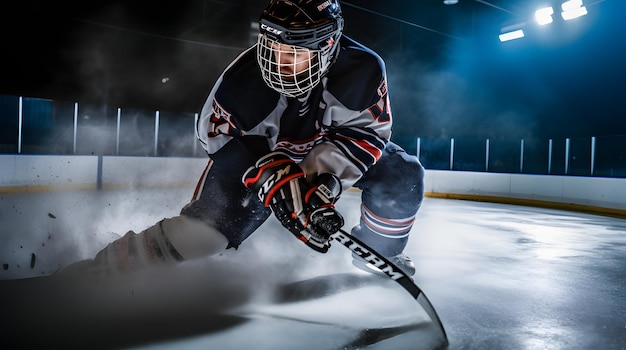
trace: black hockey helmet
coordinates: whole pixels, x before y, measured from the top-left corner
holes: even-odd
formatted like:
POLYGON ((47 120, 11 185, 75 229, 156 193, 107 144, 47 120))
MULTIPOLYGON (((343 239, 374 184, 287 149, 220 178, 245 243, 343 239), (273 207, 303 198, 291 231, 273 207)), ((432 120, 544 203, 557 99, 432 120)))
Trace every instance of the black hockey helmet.
POLYGON ((260 18, 259 25, 260 32, 257 47, 257 58, 264 79, 268 86, 281 93, 291 97, 300 96, 308 92, 320 82, 322 77, 328 72, 338 53, 338 43, 343 31, 343 19, 341 10, 338 0, 272 0, 262 13, 260 18))

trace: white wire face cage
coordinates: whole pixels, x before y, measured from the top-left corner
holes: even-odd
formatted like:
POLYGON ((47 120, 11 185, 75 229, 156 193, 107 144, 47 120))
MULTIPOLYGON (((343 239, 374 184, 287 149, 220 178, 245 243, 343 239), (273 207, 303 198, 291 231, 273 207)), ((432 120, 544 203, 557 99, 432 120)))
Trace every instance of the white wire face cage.
POLYGON ((329 53, 330 49, 322 50, 316 50, 284 44, 269 38, 263 34, 259 34, 257 45, 257 60, 264 80, 268 86, 276 91, 289 97, 298 97, 303 95, 310 91, 318 84, 328 68, 329 64, 329 53))

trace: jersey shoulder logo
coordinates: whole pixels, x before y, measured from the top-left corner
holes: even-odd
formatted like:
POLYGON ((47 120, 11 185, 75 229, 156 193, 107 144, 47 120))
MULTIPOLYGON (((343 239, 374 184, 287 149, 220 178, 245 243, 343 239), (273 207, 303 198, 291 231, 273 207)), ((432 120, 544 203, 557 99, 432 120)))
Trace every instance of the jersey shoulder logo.
POLYGON ((377 103, 369 107, 368 111, 369 110, 372 115, 372 117, 380 123, 387 123, 391 121, 391 109, 389 103, 387 91, 386 79, 383 80, 377 89, 377 92, 380 98, 377 103))
POLYGON ((231 115, 232 114, 228 112, 214 99, 213 98, 212 105, 212 109, 214 116, 220 119, 230 120, 231 115))
POLYGON ((386 96, 387 94, 387 90, 386 79, 383 79, 383 80, 377 90, 378 94, 381 98, 386 96))
POLYGON ((233 136, 241 136, 243 133, 236 127, 232 121, 232 114, 227 111, 214 99, 212 103, 212 114, 210 120, 209 129, 207 133, 209 138, 214 137, 220 134, 228 135, 233 136))

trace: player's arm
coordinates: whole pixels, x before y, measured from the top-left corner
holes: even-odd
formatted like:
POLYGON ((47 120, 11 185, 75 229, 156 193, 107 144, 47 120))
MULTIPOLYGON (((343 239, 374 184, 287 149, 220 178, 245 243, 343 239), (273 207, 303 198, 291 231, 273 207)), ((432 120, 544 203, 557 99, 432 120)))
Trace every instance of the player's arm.
POLYGON ((205 151, 210 155, 214 154, 218 151, 228 142, 234 138, 243 136, 243 132, 236 126, 236 119, 227 109, 223 107, 221 102, 216 99, 216 93, 220 86, 222 78, 221 76, 215 85, 204 105, 196 125, 196 129, 197 137, 205 151))
POLYGON ((203 107, 196 125, 197 137, 208 155, 212 157, 231 141, 250 136, 256 136, 269 138, 276 132, 268 129, 267 125, 272 125, 272 120, 266 120, 271 113, 276 107, 278 97, 272 90, 259 88, 258 84, 265 84, 260 80, 250 79, 251 75, 257 73, 255 50, 252 47, 241 54, 220 76, 213 87, 203 107), (242 91, 259 91, 253 94, 242 94, 242 91))
POLYGON ((329 172, 337 175, 342 181, 343 187, 347 188, 357 181, 367 169, 378 161, 387 142, 391 138, 392 118, 388 94, 385 64, 381 57, 374 52, 344 36, 342 43, 342 50, 328 77, 327 92, 324 96, 326 107, 322 124, 328 129, 323 143, 316 145, 301 164, 308 176, 320 173, 329 172))
MULTIPOLYGON (((315 146, 300 164, 308 176, 329 172, 338 176, 341 180, 344 188, 348 188, 355 182, 374 164, 381 158, 385 144, 389 141, 391 134, 392 119, 386 91, 379 88, 371 91, 372 96, 368 101, 363 103, 359 110, 353 110, 336 101, 335 111, 326 136, 323 142, 315 146), (378 91, 385 91, 383 94, 378 91)), ((381 86, 386 86, 384 77, 381 86)))

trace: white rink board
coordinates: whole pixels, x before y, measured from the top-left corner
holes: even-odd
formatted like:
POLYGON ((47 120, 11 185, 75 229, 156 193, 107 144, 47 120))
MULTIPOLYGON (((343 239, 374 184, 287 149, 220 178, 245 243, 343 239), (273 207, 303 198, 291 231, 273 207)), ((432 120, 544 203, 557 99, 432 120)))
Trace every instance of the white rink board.
MULTIPOLYGON (((208 162, 206 158, 125 157, 104 156, 99 167, 98 156, 54 156, 0 155, 0 192, 9 192, 16 187, 43 186, 53 190, 65 186, 81 186, 85 188, 96 188, 99 180, 102 188, 113 187, 149 187, 194 186, 208 162)), ((560 203, 584 205, 611 209, 626 210, 626 179, 547 175, 531 175, 432 170, 426 170, 425 191, 429 193, 436 193, 493 196, 508 198, 536 200, 560 203)))

